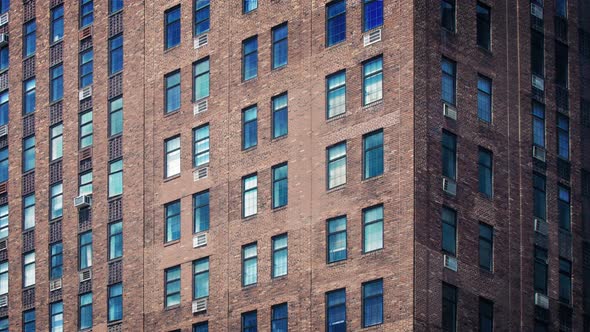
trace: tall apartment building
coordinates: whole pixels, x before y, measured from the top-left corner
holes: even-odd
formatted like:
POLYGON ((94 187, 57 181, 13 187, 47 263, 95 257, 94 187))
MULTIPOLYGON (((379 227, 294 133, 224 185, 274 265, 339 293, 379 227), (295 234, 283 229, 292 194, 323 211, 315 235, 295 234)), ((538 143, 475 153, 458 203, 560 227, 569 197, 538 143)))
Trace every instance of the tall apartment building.
POLYGON ((0 0, 0 331, 372 331, 590 331, 590 2, 583 0, 212 0, 0 0))

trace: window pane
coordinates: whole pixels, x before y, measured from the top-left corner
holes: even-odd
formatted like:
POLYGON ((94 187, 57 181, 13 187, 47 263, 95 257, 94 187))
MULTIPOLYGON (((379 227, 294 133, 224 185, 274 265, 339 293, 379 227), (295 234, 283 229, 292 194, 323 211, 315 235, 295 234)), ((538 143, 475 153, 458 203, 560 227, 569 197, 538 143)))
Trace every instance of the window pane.
POLYGON ((377 132, 371 133, 364 136, 363 140, 364 156, 364 173, 363 178, 366 179, 377 176, 382 175, 384 170, 383 151, 383 134, 382 130, 377 132))
POLYGON ((193 199, 194 201, 194 232, 196 233, 208 230, 210 221, 209 191, 195 194, 193 199))
POLYGON ((383 25, 383 0, 364 0, 363 16, 364 20, 364 31, 367 31, 383 25))
POLYGON ((343 0, 339 0, 330 2, 326 6, 326 46, 331 46, 342 41, 346 40, 346 2, 343 0))

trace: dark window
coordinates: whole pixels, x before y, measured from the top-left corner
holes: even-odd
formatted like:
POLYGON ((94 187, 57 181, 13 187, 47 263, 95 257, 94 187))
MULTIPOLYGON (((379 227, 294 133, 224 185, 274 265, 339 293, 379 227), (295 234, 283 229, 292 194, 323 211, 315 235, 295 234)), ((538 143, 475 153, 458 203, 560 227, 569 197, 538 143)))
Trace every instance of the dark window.
POLYGON ((367 31, 383 25, 383 0, 364 0, 363 13, 363 31, 367 31))
POLYGON ((534 254, 535 258, 534 265, 534 285, 535 291, 539 292, 546 295, 547 293, 548 271, 548 266, 547 261, 548 257, 547 254, 547 250, 535 246, 534 254))
POLYGON ((456 211, 447 207, 443 207, 442 212, 442 250, 447 253, 451 254, 452 256, 456 256, 456 249, 457 227, 457 218, 456 211))
POLYGON ((94 12, 93 0, 80 0, 80 28, 84 27, 93 23, 93 10, 94 12))
POLYGON ((79 270, 83 270, 88 268, 92 266, 92 232, 88 231, 79 235, 79 270))
POLYGON ((488 271, 492 271, 493 267, 493 227, 483 223, 479 223, 479 267, 488 271))
POLYGON ((486 197, 491 198, 493 193, 493 153, 486 149, 480 147, 478 153, 479 157, 478 158, 479 187, 479 192, 486 196, 486 197))
POLYGON ((271 269, 273 278, 282 276, 287 275, 288 271, 288 238, 287 234, 282 234, 272 238, 272 259, 271 263, 272 267, 271 269))
POLYGON ((272 167, 272 175, 273 179, 272 181, 273 193, 272 191, 273 202, 272 207, 277 208, 285 206, 288 204, 288 166, 286 163, 272 167))
POLYGON ((58 242, 50 245, 50 280, 61 278, 63 274, 63 247, 62 242, 58 242))
POLYGON ((545 106, 537 102, 533 102, 532 109, 533 107, 533 144, 540 147, 545 147, 545 106))
POLYGON ((114 321, 121 320, 123 316, 123 287, 122 283, 118 283, 112 285, 108 287, 108 322, 114 321))
POLYGON ((479 332, 493 332, 493 319, 494 303, 486 299, 479 297, 479 332))
POLYGON ((8 69, 10 60, 9 55, 9 46, 7 45, 0 48, 0 71, 4 71, 4 70, 8 69))
POLYGON ((119 97, 109 102, 109 137, 111 137, 122 133, 123 129, 123 97, 119 97))
POLYGON ((6 318, 4 318, 0 319, 0 332, 9 332, 9 320, 7 316, 6 318))
POLYGON ((193 262, 193 299, 205 298, 209 296, 209 257, 203 258, 193 262))
POLYGON ((442 141, 442 175, 446 177, 451 179, 456 180, 457 174, 456 164, 457 160, 457 137, 453 134, 447 131, 443 130, 442 141))
POLYGON ((347 259, 347 221, 346 216, 342 216, 334 218, 327 220, 327 262, 331 263, 347 259))
POLYGON ((180 135, 172 138, 168 139, 164 142, 165 148, 165 179, 180 174, 180 135))
POLYGON ((170 9, 165 12, 165 50, 180 44, 181 32, 181 9, 180 5, 170 9))
POLYGON ((558 189, 558 203, 559 223, 559 227, 564 230, 569 231, 571 230, 571 217, 570 194, 570 189, 559 184, 558 189))
POLYGON ((556 84, 562 87, 567 87, 568 85, 568 46, 563 44, 559 42, 555 42, 555 80, 556 84))
POLYGON ((32 78, 27 80, 23 84, 23 93, 24 97, 23 104, 23 108, 24 114, 28 114, 34 112, 36 109, 36 78, 32 78))
POLYGON ((476 8, 477 16, 477 45, 485 49, 489 50, 491 47, 491 10, 488 6, 478 3, 476 8))
POLYGON ((382 100, 383 96, 383 59, 381 55, 377 57, 367 61, 363 63, 363 105, 368 105, 374 102, 382 100))
POLYGON ((203 59, 199 60, 193 64, 193 96, 194 102, 204 98, 208 97, 210 92, 210 62, 208 57, 203 59))
POLYGON ((242 79, 245 81, 257 77, 258 57, 258 43, 257 36, 255 36, 242 41, 242 79))
POLYGON ((331 46, 343 41, 346 39, 346 4, 345 0, 336 0, 326 4, 326 46, 331 46))
POLYGON ((91 110, 85 112, 80 115, 80 148, 82 149, 86 147, 91 146, 93 142, 93 114, 91 110))
POLYGON ((441 26, 449 31, 454 32, 455 30, 455 0, 441 0, 441 26))
POLYGON ((181 205, 180 201, 175 201, 165 205, 165 242, 175 241, 180 239, 181 226, 181 222, 180 209, 181 205))
POLYGON ((272 312, 271 328, 271 332, 288 332, 288 303, 283 303, 272 306, 271 310, 272 312))
POLYGON ((64 34, 64 13, 63 5, 58 6, 51 9, 51 32, 50 43, 56 42, 62 39, 64 34))
POLYGON ((24 311, 23 314, 23 332, 34 332, 36 331, 35 316, 35 309, 30 309, 32 310, 24 311))
POLYGON ((122 0, 110 0, 110 13, 114 13, 118 11, 123 9, 124 3, 124 1, 122 0))
POLYGON ((342 142, 327 148, 327 185, 328 189, 332 189, 339 186, 346 184, 347 176, 347 146, 346 142, 342 142))
POLYGON ((111 75, 120 71, 123 70, 123 35, 119 35, 109 39, 109 74, 111 75))
POLYGON ((35 140, 35 136, 31 136, 23 139, 23 172, 27 172, 35 168, 35 146, 36 142, 35 140))
POLYGON ((63 65, 59 65, 54 67, 50 69, 50 102, 54 102, 63 98, 63 65))
POLYGON ((4 14, 5 13, 9 10, 10 6, 10 0, 1 0, 0 3, 0 14, 4 14))
POLYGON ((564 18, 568 17, 567 16, 567 0, 556 0, 555 3, 555 10, 556 16, 564 18))
POLYGON ((257 282, 257 243, 253 243, 246 245, 242 246, 242 286, 246 286, 258 283, 257 282))
POLYGON ((193 167, 199 167, 208 164, 210 160, 210 135, 209 124, 206 124, 194 129, 193 130, 193 167))
POLYGON ((202 232, 208 230, 210 225, 210 196, 209 191, 204 191, 193 195, 193 203, 194 233, 202 232))
POLYGON ((92 313, 93 315, 93 304, 92 293, 87 293, 79 296, 79 328, 82 330, 91 328, 93 324, 92 313))
POLYGON ((326 293, 326 328, 327 332, 341 332, 346 331, 347 326, 346 321, 346 293, 345 289, 339 289, 326 293))
POLYGON ((241 318, 241 332, 257 332, 257 312, 255 311, 249 311, 251 312, 242 313, 241 318))
POLYGON ((32 19, 32 21, 25 23, 24 27, 23 48, 23 57, 28 57, 32 55, 36 52, 36 21, 32 19))
POLYGON ((207 321, 205 322, 197 323, 193 325, 192 332, 209 332, 208 326, 208 322, 207 321))
POLYGON ((203 33, 209 31, 210 27, 210 0, 195 0, 194 27, 194 32, 195 36, 203 33))
POLYGON ((531 68, 532 74, 542 77, 544 76, 544 34, 538 31, 532 30, 531 33, 531 68))
POLYGON ((80 79, 79 77, 80 83, 80 88, 83 88, 93 83, 93 51, 94 50, 90 49, 85 51, 80 54, 80 67, 79 71, 80 79))
POLYGON ((331 118, 338 115, 345 113, 346 109, 346 72, 347 71, 343 70, 338 72, 331 75, 327 76, 326 81, 326 88, 327 92, 326 95, 327 99, 326 103, 327 113, 327 118, 331 118))
POLYGON ((275 69, 287 65, 288 61, 288 26, 287 22, 272 28, 272 68, 275 69))
POLYGON ((166 91, 165 95, 166 113, 169 113, 180 109, 181 101, 181 74, 179 70, 165 76, 165 87, 166 91))
POLYGON ((443 57, 441 65, 442 71, 442 100, 447 103, 454 105, 456 104, 456 63, 453 61, 443 57))
POLYGON ((383 230, 384 224, 383 219, 384 217, 383 206, 381 205, 371 207, 369 208, 363 209, 363 253, 365 253, 381 249, 383 248, 383 230))
POLYGON ((109 261, 123 256, 123 226, 122 221, 118 221, 108 225, 109 231, 108 230, 109 240, 109 247, 108 251, 109 255, 109 261))
POLYGON ((63 303, 64 302, 60 301, 59 302, 51 303, 50 306, 50 331, 53 332, 62 332, 63 330, 63 303))
POLYGON ((254 105, 247 108, 242 111, 242 123, 243 121, 242 131, 243 135, 242 140, 242 149, 248 149, 257 145, 257 133, 258 129, 257 112, 257 107, 258 106, 254 105))
POLYGON ((243 12, 246 13, 250 12, 258 8, 258 0, 243 0, 243 12))
POLYGON ((533 175, 534 203, 533 210, 534 208, 534 216, 540 218, 544 220, 546 219, 546 181, 545 177, 537 173, 533 173, 533 175))
POLYGON ((457 328, 457 324, 456 320, 457 314, 457 288, 449 284, 443 282, 442 289, 442 330, 445 332, 456 332, 457 328))
POLYGON ((9 94, 8 90, 4 90, 6 91, 0 92, 0 125, 3 125, 8 123, 9 117, 9 94))
POLYGON ((559 300, 563 303, 567 304, 571 304, 572 282, 571 276, 572 270, 571 262, 565 259, 560 258, 559 263, 559 300))
POLYGON ((288 96, 286 92, 282 94, 272 98, 272 118, 273 122, 272 131, 272 137, 277 138, 288 134, 288 96))
POLYGON ((384 170, 384 164, 383 131, 379 130, 363 136, 363 179, 367 179, 378 176, 383 174, 384 170))
POLYGON ((165 270, 165 307, 169 307, 180 304, 181 296, 181 266, 175 266, 165 270))
POLYGON ((368 327, 378 325, 383 323, 383 279, 373 281, 364 283, 362 286, 362 327, 368 327))
POLYGON ((569 160, 569 118, 561 114, 557 114, 557 144, 558 156, 563 159, 569 160))
POLYGON ((483 121, 488 122, 488 123, 492 121, 492 81, 488 78, 479 74, 478 81, 478 118, 483 121))

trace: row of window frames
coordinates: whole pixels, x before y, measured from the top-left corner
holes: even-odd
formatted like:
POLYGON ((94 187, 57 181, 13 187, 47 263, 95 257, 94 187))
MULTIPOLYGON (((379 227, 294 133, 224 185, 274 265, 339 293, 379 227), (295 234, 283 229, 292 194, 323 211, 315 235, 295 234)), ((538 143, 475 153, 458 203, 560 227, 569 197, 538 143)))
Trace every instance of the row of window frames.
MULTIPOLYGON (((442 285, 442 315, 441 320, 442 330, 446 332, 455 332, 459 329, 459 325, 457 321, 458 317, 458 298, 459 292, 456 286, 443 282, 442 285)), ((478 302, 478 318, 479 331, 486 332, 492 332, 494 329, 494 302, 480 296, 478 302)))
MULTIPOLYGON (((478 46, 486 50, 491 50, 492 42, 491 34, 492 34, 491 8, 487 5, 477 1, 476 10, 476 42, 478 46)), ((456 32, 456 7, 455 0, 441 0, 441 26, 445 29, 452 32, 456 32)))
MULTIPOLYGON (((555 43, 555 69, 554 74, 555 84, 563 88, 567 89, 569 82, 569 50, 568 45, 556 40, 555 43)), ((545 75, 545 35, 539 31, 533 30, 531 32, 531 70, 532 74, 542 77, 545 75)))
MULTIPOLYGON (((535 246, 534 251, 534 288, 535 292, 539 292, 544 295, 548 294, 549 273, 548 269, 548 250, 535 246)), ((572 262, 559 256, 559 302, 566 304, 572 304, 572 262)))

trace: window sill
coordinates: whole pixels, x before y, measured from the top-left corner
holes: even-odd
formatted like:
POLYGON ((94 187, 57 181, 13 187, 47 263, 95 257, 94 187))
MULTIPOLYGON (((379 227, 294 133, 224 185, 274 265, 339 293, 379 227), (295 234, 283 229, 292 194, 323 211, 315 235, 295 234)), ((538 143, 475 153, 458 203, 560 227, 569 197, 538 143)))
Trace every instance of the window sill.
POLYGON ((335 115, 326 119, 326 123, 331 123, 331 122, 339 120, 347 117, 348 115, 349 114, 345 111, 346 112, 336 115, 335 115))
POLYGON ((107 260, 108 264, 112 264, 123 260, 123 256, 119 257, 113 259, 109 259, 108 262, 107 260))
POLYGON ((362 327, 361 330, 362 331, 382 330, 383 326, 383 323, 379 323, 368 327, 362 327))
POLYGON ((334 44, 330 45, 324 44, 326 50, 338 48, 336 47, 340 46, 345 45, 346 39, 346 38, 334 44))
POLYGON ((62 161, 63 157, 59 157, 59 158, 52 160, 49 161, 49 166, 51 166, 58 163, 62 161))
POLYGON ((22 61, 25 62, 25 61, 35 57, 36 53, 32 53, 34 54, 31 54, 27 56, 23 56, 23 57, 22 61))
POLYGON ((276 212, 277 213, 287 209, 288 207, 288 205, 283 205, 285 206, 275 207, 277 208, 272 208, 271 212, 272 211, 274 213, 276 212))
POLYGON ((361 183, 366 183, 370 182, 375 181, 384 177, 385 170, 384 173, 368 178, 363 178, 361 181, 361 183))
POLYGON ((181 173, 175 175, 168 177, 167 177, 163 179, 163 183, 171 182, 172 181, 177 179, 181 177, 181 173))
POLYGON ((332 188, 328 188, 326 192, 326 194, 329 194, 335 192, 341 191, 345 189, 346 189, 346 183, 339 185, 336 187, 332 188))
POLYGON ((180 243, 180 239, 176 239, 178 240, 173 240, 168 242, 164 242, 163 246, 166 247, 175 245, 179 243, 180 243))
POLYGON ((347 259, 343 259, 338 261, 327 263, 327 267, 332 268, 339 267, 337 266, 345 265, 347 263, 347 259))
POLYGON ((50 48, 55 46, 63 42, 63 35, 62 38, 56 41, 52 42, 51 41, 49 46, 50 48))
POLYGON ((246 222, 252 220, 252 219, 256 219, 258 215, 256 214, 252 215, 246 217, 242 216, 242 221, 246 222))
POLYGON ((164 308, 165 311, 173 311, 180 308, 181 306, 180 304, 176 304, 176 305, 169 306, 164 308))
POLYGON ((256 150, 258 145, 255 145, 248 148, 244 149, 242 149, 242 152, 246 153, 251 151, 256 150))
POLYGON ((120 194, 109 197, 107 197, 107 203, 113 201, 117 200, 122 198, 123 194, 122 193, 120 194))
POLYGON ((481 267, 479 267, 480 276, 481 275, 482 275, 489 278, 493 278, 494 276, 494 272, 489 270, 487 270, 481 267))
POLYGON ((181 44, 180 42, 179 44, 172 46, 168 48, 164 48, 163 53, 165 54, 171 52, 176 49, 180 48, 181 44))
POLYGON ((382 99, 378 100, 362 106, 363 111, 364 110, 371 111, 375 111, 377 107, 378 108, 382 108, 384 102, 383 101, 383 97, 382 99))
POLYGON ((286 274, 284 275, 275 277, 271 277, 271 282, 277 282, 286 281, 288 278, 288 274, 286 274))
POLYGON ((166 112, 168 111, 164 110, 163 115, 164 118, 166 118, 174 115, 180 113, 181 108, 178 108, 178 109, 170 111, 171 112, 166 112))
POLYGON ((109 13, 108 17, 109 16, 110 17, 120 13, 123 12, 124 8, 122 8, 114 12, 109 13))
POLYGON ((362 252, 362 257, 365 257, 378 256, 382 255, 384 251, 384 248, 378 248, 380 249, 376 249, 369 252, 362 252))
POLYGON ((289 134, 286 134, 275 138, 271 138, 271 143, 274 142, 280 141, 286 139, 287 139, 288 135, 289 134))
POLYGON ((251 284, 246 286, 242 286, 242 290, 245 291, 247 291, 253 289, 257 287, 257 283, 253 283, 255 284, 251 284))
POLYGON ((245 84, 256 81, 258 77, 258 73, 256 76, 251 78, 247 79, 242 78, 240 84, 245 84))
POLYGON ((480 45, 477 45, 477 46, 479 50, 480 51, 484 54, 488 56, 492 56, 494 55, 491 49, 486 48, 480 45))

